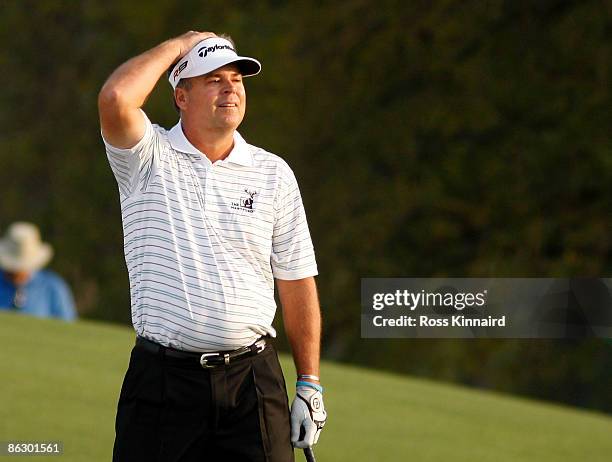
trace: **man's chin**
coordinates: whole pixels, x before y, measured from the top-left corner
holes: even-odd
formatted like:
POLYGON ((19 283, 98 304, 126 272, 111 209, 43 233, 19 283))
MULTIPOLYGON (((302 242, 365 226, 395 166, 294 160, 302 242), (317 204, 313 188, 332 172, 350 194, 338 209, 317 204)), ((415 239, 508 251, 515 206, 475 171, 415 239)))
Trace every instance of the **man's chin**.
POLYGON ((220 128, 223 128, 229 130, 234 130, 238 128, 242 121, 242 117, 225 117, 221 119, 219 124, 220 128))

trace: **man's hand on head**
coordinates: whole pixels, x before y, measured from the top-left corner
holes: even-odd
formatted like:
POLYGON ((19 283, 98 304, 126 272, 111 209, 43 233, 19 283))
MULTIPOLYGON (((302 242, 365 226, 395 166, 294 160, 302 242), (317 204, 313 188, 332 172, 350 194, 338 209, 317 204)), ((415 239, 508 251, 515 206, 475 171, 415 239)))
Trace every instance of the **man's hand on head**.
POLYGON ((179 54, 177 60, 181 58, 187 54, 196 44, 208 38, 214 37, 218 36, 212 32, 207 32, 189 31, 175 38, 179 47, 179 54))

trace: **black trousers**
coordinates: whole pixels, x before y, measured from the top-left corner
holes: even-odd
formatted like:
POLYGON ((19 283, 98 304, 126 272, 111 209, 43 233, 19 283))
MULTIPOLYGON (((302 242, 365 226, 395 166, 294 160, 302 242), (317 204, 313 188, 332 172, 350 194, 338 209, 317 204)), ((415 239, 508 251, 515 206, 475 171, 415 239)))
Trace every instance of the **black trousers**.
POLYGON ((285 383, 276 352, 269 341, 266 349, 258 355, 242 359, 226 366, 204 370, 196 360, 192 362, 166 356, 162 348, 159 353, 152 353, 136 345, 132 351, 129 365, 120 394, 116 419, 116 435, 113 453, 113 462, 180 462, 241 461, 294 462, 294 456, 290 438, 289 408, 285 383))

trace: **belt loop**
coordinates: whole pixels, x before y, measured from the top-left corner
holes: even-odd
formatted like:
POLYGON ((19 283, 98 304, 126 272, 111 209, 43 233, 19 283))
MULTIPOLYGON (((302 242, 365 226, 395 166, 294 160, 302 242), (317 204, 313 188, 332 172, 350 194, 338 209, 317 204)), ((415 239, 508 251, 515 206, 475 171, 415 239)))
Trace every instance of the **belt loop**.
POLYGON ((165 352, 166 348, 162 345, 159 345, 159 349, 158 354, 160 362, 162 362, 163 363, 165 359, 165 352))

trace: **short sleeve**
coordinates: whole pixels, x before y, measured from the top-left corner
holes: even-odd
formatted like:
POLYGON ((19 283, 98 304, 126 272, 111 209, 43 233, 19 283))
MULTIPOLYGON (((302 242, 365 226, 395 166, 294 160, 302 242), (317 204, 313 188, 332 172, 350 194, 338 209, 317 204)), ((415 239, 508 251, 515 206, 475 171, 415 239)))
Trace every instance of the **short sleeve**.
POLYGON ((56 276, 53 280, 52 288, 53 286, 52 303, 52 316, 58 318, 68 321, 75 320, 77 316, 74 299, 71 290, 65 281, 58 276, 56 276))
POLYGON ((317 275, 318 273, 314 250, 308 226, 305 212, 296 178, 288 166, 280 183, 277 199, 275 203, 275 219, 273 233, 271 263, 274 277, 283 280, 295 280, 317 275))
POLYGON ((102 137, 104 142, 108 159, 112 170, 119 187, 120 194, 127 197, 139 192, 144 192, 152 177, 155 161, 160 158, 162 146, 159 133, 151 123, 145 113, 141 110, 143 116, 145 121, 145 132, 141 140, 134 147, 127 149, 121 149, 115 147, 110 144, 102 137))

